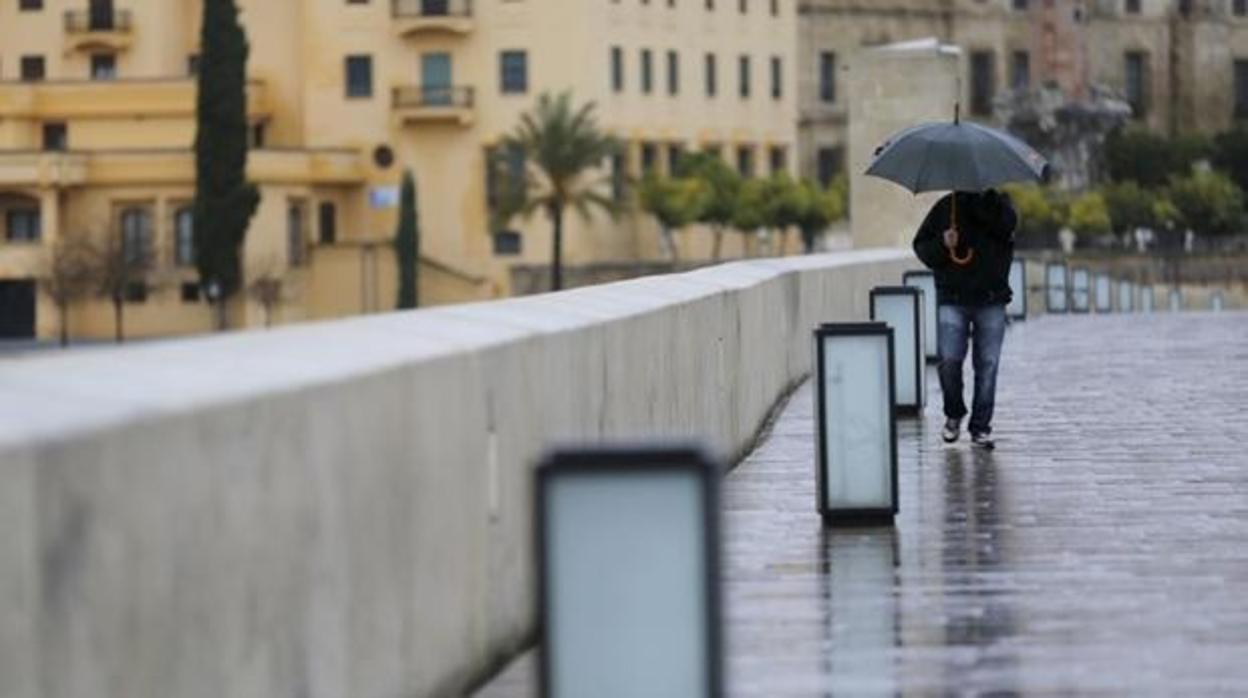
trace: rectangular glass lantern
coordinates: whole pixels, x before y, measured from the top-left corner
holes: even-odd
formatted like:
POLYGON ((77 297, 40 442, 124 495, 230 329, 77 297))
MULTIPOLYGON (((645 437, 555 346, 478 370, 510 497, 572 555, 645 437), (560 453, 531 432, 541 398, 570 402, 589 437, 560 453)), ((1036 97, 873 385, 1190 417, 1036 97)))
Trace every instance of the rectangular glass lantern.
POLYGON ((693 448, 590 449, 554 452, 537 470, 536 504, 541 695, 552 698, 657 696, 709 698, 722 695, 718 561, 718 465, 693 448))
POLYGON ((1134 312, 1134 285, 1131 281, 1125 280, 1120 280, 1118 286, 1118 306, 1119 312, 1128 313, 1134 312))
POLYGON ((934 274, 929 271, 908 271, 903 274, 903 285, 908 287, 917 288, 923 291, 924 343, 925 357, 928 362, 936 362, 939 358, 937 305, 938 301, 934 274))
POLYGON ((893 519, 898 510, 897 457, 894 351, 894 331, 884 323, 827 323, 815 330, 817 449, 816 471, 817 485, 817 509, 827 524, 893 519))
POLYGON ((1027 315, 1027 286, 1025 261, 1021 259, 1014 259, 1011 264, 1009 275, 1009 284, 1012 295, 1011 300, 1007 307, 1007 316, 1013 320, 1025 320, 1027 315))
POLYGON ((1146 285, 1141 288, 1140 296, 1141 312, 1146 313, 1153 313, 1155 308, 1155 288, 1151 285, 1146 285))
POLYGON ((870 316, 873 321, 884 322, 893 330, 894 344, 894 361, 896 384, 896 407, 900 413, 913 415, 921 412, 926 403, 926 388, 925 359, 923 354, 924 340, 923 304, 922 291, 907 287, 883 286, 870 290, 870 316))
POLYGON ((1094 298, 1095 308, 1098 313, 1107 313, 1112 312, 1112 298, 1111 293, 1112 287, 1111 280, 1108 274, 1104 273, 1100 273, 1095 276, 1094 287, 1094 298))
POLYGON ((1062 263, 1049 263, 1046 267, 1046 310, 1050 313, 1068 313, 1069 302, 1067 288, 1067 266, 1062 263))
POLYGON ((1077 267, 1071 271, 1071 311, 1077 313, 1087 313, 1090 309, 1090 273, 1087 268, 1077 267))
POLYGON ((1215 291, 1210 298, 1210 310, 1216 312, 1220 312, 1224 310, 1225 302, 1223 293, 1220 291, 1215 291))
POLYGON ((1170 312, 1179 312, 1183 310, 1184 304, 1181 289, 1177 288, 1170 289, 1168 296, 1168 307, 1170 312))

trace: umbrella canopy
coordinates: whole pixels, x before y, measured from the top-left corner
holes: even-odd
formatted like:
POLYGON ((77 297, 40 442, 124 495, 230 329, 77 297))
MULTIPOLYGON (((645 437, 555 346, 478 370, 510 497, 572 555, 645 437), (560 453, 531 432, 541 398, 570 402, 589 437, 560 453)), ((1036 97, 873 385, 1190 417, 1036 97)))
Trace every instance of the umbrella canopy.
POLYGON ((1004 132, 976 124, 956 121, 924 124, 907 129, 895 135, 878 148, 866 174, 883 178, 895 182, 915 193, 946 190, 963 191, 980 191, 1010 182, 1043 180, 1048 164, 1044 157, 1020 140, 1004 132))

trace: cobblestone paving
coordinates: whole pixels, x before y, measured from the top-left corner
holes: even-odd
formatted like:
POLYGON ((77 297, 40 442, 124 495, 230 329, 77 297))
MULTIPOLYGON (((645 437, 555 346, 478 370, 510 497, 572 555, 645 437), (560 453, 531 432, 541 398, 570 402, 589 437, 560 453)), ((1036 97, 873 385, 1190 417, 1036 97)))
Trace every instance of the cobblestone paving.
MULTIPOLYGON (((995 453, 939 443, 939 391, 934 370, 929 370, 930 403, 922 420, 903 420, 899 428, 901 512, 893 528, 825 530, 814 512, 814 429, 811 387, 808 383, 790 401, 769 437, 726 481, 724 543, 728 691, 732 696, 913 695, 1248 695, 1248 314, 1048 317, 1010 328, 999 381, 995 453)), ((480 695, 531 696, 532 654, 516 663, 480 695)))

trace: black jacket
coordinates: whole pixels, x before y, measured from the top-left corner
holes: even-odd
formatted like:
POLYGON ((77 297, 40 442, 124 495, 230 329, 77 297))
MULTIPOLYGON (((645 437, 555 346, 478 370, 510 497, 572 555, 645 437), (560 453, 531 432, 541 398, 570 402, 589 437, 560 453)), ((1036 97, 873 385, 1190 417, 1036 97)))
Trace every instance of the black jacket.
POLYGON ((993 190, 980 193, 958 192, 957 211, 959 236, 958 257, 965 257, 969 248, 975 253, 973 259, 963 267, 953 262, 943 240, 943 233, 950 227, 951 195, 944 196, 931 209, 914 238, 913 247, 917 256, 935 275, 939 303, 961 305, 1009 304, 1012 296, 1008 278, 1014 250, 1014 233, 1018 220, 1014 206, 1006 194, 993 190))

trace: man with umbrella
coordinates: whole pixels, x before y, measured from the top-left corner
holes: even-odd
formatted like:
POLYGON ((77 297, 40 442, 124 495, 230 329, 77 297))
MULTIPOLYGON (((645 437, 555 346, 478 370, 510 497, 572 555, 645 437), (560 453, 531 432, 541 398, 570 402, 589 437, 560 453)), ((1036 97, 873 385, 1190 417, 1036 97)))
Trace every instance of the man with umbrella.
POLYGON ((1006 323, 1006 305, 1010 302, 1009 271, 1013 257, 1013 236, 1019 218, 1009 198, 994 188, 1004 182, 1043 180, 1047 166, 1045 160, 1025 143, 1006 133, 975 124, 961 122, 955 109, 955 121, 920 125, 897 134, 878 149, 867 173, 901 184, 913 192, 952 190, 932 207, 914 238, 913 247, 919 259, 935 273, 938 299, 939 372, 946 420, 942 435, 945 443, 957 442, 967 410, 963 395, 963 366, 970 341, 975 376, 974 394, 968 429, 975 444, 991 450, 995 445, 991 435, 997 372, 1006 323))
POLYGON ((997 373, 1006 324, 1006 308, 1012 297, 1008 279, 1014 248, 1013 238, 1018 219, 1012 203, 1006 194, 990 189, 983 192, 957 192, 945 196, 933 206, 915 237, 913 247, 920 260, 935 273, 938 299, 938 319, 939 371, 946 421, 942 435, 945 442, 952 443, 959 438, 961 422, 968 412, 963 397, 963 366, 971 339, 974 388, 971 417, 968 427, 973 443, 990 449, 995 446, 991 436, 997 373), (954 220, 954 196, 957 200, 955 225, 954 220))

